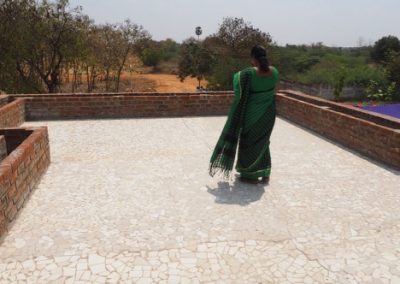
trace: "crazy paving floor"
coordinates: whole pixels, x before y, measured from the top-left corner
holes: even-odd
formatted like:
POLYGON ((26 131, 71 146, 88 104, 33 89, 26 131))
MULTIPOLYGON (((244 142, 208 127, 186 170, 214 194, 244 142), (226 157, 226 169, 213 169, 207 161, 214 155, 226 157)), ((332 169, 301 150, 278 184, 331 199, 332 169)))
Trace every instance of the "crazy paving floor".
POLYGON ((272 139, 273 171, 270 185, 266 187, 245 185, 233 180, 229 182, 210 178, 207 171, 210 154, 225 121, 224 117, 196 118, 67 121, 27 123, 27 125, 47 125, 50 132, 52 164, 15 223, 0 245, 0 282, 61 283, 100 282, 115 283, 202 283, 206 282, 227 283, 400 283, 400 173, 389 170, 289 123, 279 118, 272 139))

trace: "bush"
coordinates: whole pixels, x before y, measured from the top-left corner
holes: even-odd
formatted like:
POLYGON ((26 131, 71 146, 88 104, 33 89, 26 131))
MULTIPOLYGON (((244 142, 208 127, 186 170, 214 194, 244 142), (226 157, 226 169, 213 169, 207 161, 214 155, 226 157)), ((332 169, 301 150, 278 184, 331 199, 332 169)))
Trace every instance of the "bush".
POLYGON ((211 73, 212 66, 214 59, 213 55, 206 49, 202 43, 198 41, 193 38, 190 38, 182 43, 180 50, 179 67, 178 75, 182 81, 189 76, 193 78, 197 78, 200 87, 203 79, 211 73))
POLYGON ((387 81, 385 75, 384 69, 374 68, 367 65, 361 65, 347 70, 347 75, 345 81, 346 85, 362 87, 366 87, 371 83, 369 82, 374 81, 380 84, 385 84, 387 81))
POLYGON ((371 64, 369 55, 371 47, 355 48, 332 48, 326 47, 320 44, 315 44, 310 46, 289 46, 279 48, 281 58, 279 67, 283 78, 289 80, 306 84, 327 86, 334 87, 339 91, 339 87, 343 82, 343 86, 367 87, 370 81, 373 80, 381 84, 386 83, 386 76, 384 71, 381 67, 371 64), (344 78, 342 78, 341 74, 344 74, 344 78))
POLYGON ((400 52, 400 41, 397 37, 393 36, 386 36, 377 41, 374 46, 371 52, 371 58, 375 61, 379 63, 382 63, 388 60, 390 53, 395 52, 400 52))
POLYGON ((400 52, 393 52, 389 54, 389 60, 386 62, 385 67, 385 68, 387 72, 387 78, 391 81, 396 83, 399 88, 400 86, 400 52))
POLYGON ((248 60, 242 60, 229 57, 220 60, 213 65, 213 70, 211 75, 207 77, 208 84, 207 88, 211 90, 216 90, 214 91, 223 90, 232 90, 233 86, 233 74, 244 68, 249 66, 248 60))
POLYGON ((396 87, 398 87, 394 95, 393 96, 393 101, 400 102, 400 87, 398 86, 396 87))
POLYGON ((393 101, 394 97, 396 93, 396 83, 392 82, 388 84, 381 84, 377 82, 372 80, 366 89, 367 97, 370 99, 380 101, 387 101, 385 102, 393 101))
POLYGON ((146 66, 153 67, 157 67, 163 58, 163 51, 157 48, 145 48, 142 53, 141 55, 141 59, 144 65, 146 66))
POLYGON ((336 74, 335 75, 334 93, 334 94, 336 101, 341 96, 344 86, 346 74, 344 70, 343 70, 336 74))
POLYGON ((372 80, 380 84, 384 84, 387 82, 384 70, 372 66, 366 65, 347 66, 342 63, 338 62, 325 61, 316 65, 304 74, 298 74, 295 80, 305 84, 319 85, 332 86, 336 86, 340 74, 344 74, 343 82, 344 86, 348 86, 367 87, 372 80))

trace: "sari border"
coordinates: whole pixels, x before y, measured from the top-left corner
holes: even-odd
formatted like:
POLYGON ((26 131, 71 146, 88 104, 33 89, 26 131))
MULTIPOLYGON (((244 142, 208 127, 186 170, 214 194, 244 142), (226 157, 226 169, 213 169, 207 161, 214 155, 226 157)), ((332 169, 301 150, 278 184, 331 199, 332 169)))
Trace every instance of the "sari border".
POLYGON ((241 176, 254 178, 259 177, 270 176, 271 174, 271 167, 267 168, 262 170, 260 170, 253 172, 242 172, 238 171, 238 172, 241 176))
POLYGON ((241 170, 242 171, 247 171, 252 167, 256 165, 262 158, 265 153, 265 152, 269 147, 271 145, 267 144, 266 144, 262 150, 260 154, 254 162, 249 166, 245 168, 243 167, 237 167, 237 171, 241 170))

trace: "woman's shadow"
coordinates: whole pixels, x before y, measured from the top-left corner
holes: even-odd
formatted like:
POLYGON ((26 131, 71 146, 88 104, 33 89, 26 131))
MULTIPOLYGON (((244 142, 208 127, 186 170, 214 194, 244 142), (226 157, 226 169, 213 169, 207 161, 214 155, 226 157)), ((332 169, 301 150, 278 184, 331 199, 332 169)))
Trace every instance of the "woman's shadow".
POLYGON ((207 186, 207 192, 215 196, 215 202, 219 204, 224 204, 235 205, 246 206, 261 199, 261 198, 265 192, 265 185, 261 184, 251 185, 253 184, 246 184, 236 180, 235 181, 232 186, 229 182, 218 182, 218 187, 214 188, 207 186))

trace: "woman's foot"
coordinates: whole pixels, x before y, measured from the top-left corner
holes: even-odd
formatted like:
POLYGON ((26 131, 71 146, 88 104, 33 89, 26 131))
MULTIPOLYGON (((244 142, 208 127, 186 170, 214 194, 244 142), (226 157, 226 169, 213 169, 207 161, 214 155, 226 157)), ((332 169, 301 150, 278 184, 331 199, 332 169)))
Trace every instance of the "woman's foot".
POLYGON ((270 178, 271 177, 264 177, 261 179, 261 183, 265 184, 269 184, 270 178))

